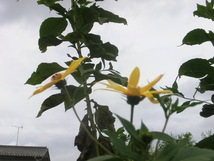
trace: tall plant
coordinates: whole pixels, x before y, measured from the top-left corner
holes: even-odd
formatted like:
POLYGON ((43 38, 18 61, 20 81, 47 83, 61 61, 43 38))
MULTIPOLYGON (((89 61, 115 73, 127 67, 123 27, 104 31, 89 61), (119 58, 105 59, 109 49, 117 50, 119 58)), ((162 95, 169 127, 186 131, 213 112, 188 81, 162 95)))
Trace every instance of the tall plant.
MULTIPOLYGON (((173 138, 166 134, 165 130, 170 117, 174 112, 181 112, 187 108, 193 106, 203 103, 204 102, 194 99, 188 100, 178 89, 178 84, 176 80, 172 86, 161 90, 155 90, 154 86, 164 75, 160 75, 143 87, 139 87, 138 83, 140 76, 140 70, 137 66, 131 73, 129 79, 120 75, 120 73, 114 69, 112 62, 117 62, 118 51, 117 47, 109 42, 103 42, 100 35, 91 33, 94 24, 117 23, 127 24, 125 19, 111 12, 104 9, 97 5, 97 1, 103 0, 71 0, 71 5, 67 8, 63 7, 59 0, 38 0, 38 5, 44 5, 52 11, 56 12, 58 16, 45 19, 41 24, 39 32, 40 36, 38 41, 40 52, 46 52, 49 47, 58 46, 63 43, 69 43, 69 47, 76 51, 71 54, 67 54, 69 60, 64 64, 68 66, 66 68, 56 62, 50 63, 41 63, 25 84, 36 85, 42 84, 38 89, 34 91, 31 97, 40 93, 55 85, 58 89, 58 93, 50 96, 44 100, 38 113, 37 117, 39 117, 45 112, 63 103, 66 111, 72 109, 80 123, 80 127, 79 132, 75 139, 75 144, 80 151, 80 155, 77 161, 83 161, 87 160, 94 161, 108 160, 115 161, 179 161, 183 160, 194 161, 214 160, 214 150, 204 150, 181 143, 176 142, 173 138), (91 100, 92 87, 98 82, 108 87, 104 90, 107 90, 120 93, 126 97, 127 103, 131 106, 130 121, 117 115, 116 116, 124 127, 115 130, 114 124, 116 119, 106 105, 101 105, 95 100, 91 100), (146 97, 153 103, 159 103, 165 115, 165 123, 162 132, 151 131, 142 121, 140 129, 136 129, 133 124, 134 110, 135 106, 145 99, 146 97), (86 104, 86 113, 84 117, 80 118, 75 107, 83 99, 86 104), (65 77, 72 77, 76 81, 78 85, 73 85, 66 81, 65 77), (182 97, 186 101, 180 105, 178 99, 182 97), (164 147, 159 148, 159 141, 165 142, 164 147), (155 149, 152 146, 154 140, 158 140, 155 149), (50 79, 49 83, 43 85, 43 83, 46 79, 50 79), (99 82, 107 79, 107 83, 99 82), (164 93, 164 97, 159 95, 164 93)), ((198 78, 203 77, 207 74, 210 79, 203 79, 199 91, 211 89, 209 82, 212 77, 212 67, 209 61, 199 59, 187 64, 183 64, 179 70, 179 76, 186 75, 198 78), (188 71, 189 67, 195 67, 195 62, 206 63, 206 73, 201 70, 193 74, 192 70, 188 71)), ((184 38, 184 43, 189 41, 188 36, 184 38)), ((208 8, 213 6, 213 2, 208 3, 208 8)))

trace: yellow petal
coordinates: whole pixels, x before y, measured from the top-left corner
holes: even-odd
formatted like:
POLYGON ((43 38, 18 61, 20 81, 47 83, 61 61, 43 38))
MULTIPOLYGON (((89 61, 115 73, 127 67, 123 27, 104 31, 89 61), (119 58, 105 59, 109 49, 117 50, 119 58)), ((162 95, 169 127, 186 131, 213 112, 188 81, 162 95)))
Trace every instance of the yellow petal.
POLYGON ((142 94, 147 91, 148 91, 160 80, 163 76, 163 74, 160 75, 155 79, 147 85, 143 87, 141 87, 140 92, 142 94))
POLYGON ((132 72, 129 78, 128 85, 128 91, 130 86, 132 88, 137 87, 139 81, 140 75, 140 71, 138 67, 136 67, 132 72))
POLYGON ((82 61, 88 57, 83 57, 81 58, 80 58, 76 60, 72 61, 68 69, 63 73, 62 72, 62 76, 61 80, 64 80, 66 76, 76 71, 76 70, 82 61))
POLYGON ((148 98, 152 103, 159 103, 159 101, 155 99, 153 95, 152 94, 148 92, 149 93, 145 93, 144 96, 148 98))
POLYGON ((43 86, 39 87, 36 91, 33 92, 32 96, 29 97, 29 98, 44 91, 52 86, 58 82, 60 81, 58 80, 54 80, 56 81, 52 81, 43 86))
POLYGON ((106 87, 111 88, 117 91, 121 91, 122 93, 127 94, 127 89, 116 83, 110 80, 108 80, 109 86, 106 87))
POLYGON ((159 94, 172 93, 170 90, 163 90, 161 91, 149 91, 149 93, 154 94, 159 94))

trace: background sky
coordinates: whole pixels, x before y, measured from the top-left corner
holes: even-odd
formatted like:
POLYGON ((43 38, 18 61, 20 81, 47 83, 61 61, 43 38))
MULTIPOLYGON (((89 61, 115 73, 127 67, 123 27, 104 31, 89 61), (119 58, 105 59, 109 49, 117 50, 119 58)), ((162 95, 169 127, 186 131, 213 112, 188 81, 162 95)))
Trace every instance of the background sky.
MULTIPOLYGON (((79 124, 71 109, 65 113, 62 105, 44 113, 40 118, 36 118, 37 113, 43 100, 52 94, 57 92, 54 87, 40 94, 29 99, 28 98, 36 88, 35 86, 25 85, 26 81, 41 62, 58 62, 63 66, 64 62, 68 60, 66 53, 71 53, 70 49, 65 45, 48 48, 47 53, 41 53, 38 48, 37 42, 39 37, 39 28, 43 20, 51 16, 56 16, 45 7, 37 5, 36 0, 21 0, 18 3, 14 0, 0 0, 0 66, 1 70, 0 99, 0 144, 7 145, 16 145, 17 128, 13 126, 23 126, 20 132, 18 145, 39 146, 48 146, 52 161, 67 161, 74 160, 78 157, 79 153, 74 144, 74 139, 78 132, 79 124)), ((96 24, 92 32, 101 35, 104 42, 108 41, 117 46, 119 50, 118 62, 114 63, 114 67, 124 76, 128 76, 135 66, 139 67, 141 71, 141 78, 140 85, 145 85, 148 81, 152 80, 161 73, 165 74, 163 79, 158 84, 156 88, 172 85, 180 65, 184 62, 194 57, 209 58, 213 57, 213 48, 210 42, 199 46, 181 46, 183 37, 190 31, 196 28, 203 28, 207 30, 213 30, 213 25, 211 21, 203 18, 194 17, 192 12, 196 9, 196 3, 205 4, 204 0, 131 0, 105 1, 98 4, 104 8, 127 19, 129 25, 115 24, 106 24, 101 26, 96 24)), ((202 107, 189 108, 181 114, 174 114, 171 119, 167 128, 168 133, 175 133, 179 134, 187 132, 191 132, 196 140, 200 140, 202 132, 207 132, 213 129, 213 125, 214 117, 204 119, 198 115, 202 107)), ((138 128, 142 119, 150 130, 162 130, 164 119, 163 113, 159 105, 153 105, 149 101, 145 100, 136 107, 134 122, 138 128)), ((113 112, 129 119, 129 108, 121 95, 104 91, 95 91, 92 96, 99 104, 108 105, 113 112)), ((182 91, 191 97, 197 82, 192 79, 182 78, 179 82, 182 91)), ((81 117, 85 114, 85 104, 81 101, 76 107, 81 117)), ((65 0, 64 4, 70 7, 70 1, 65 0)), ((68 78, 68 82, 73 82, 73 78, 68 78)), ((116 127, 120 127, 119 122, 116 127)))

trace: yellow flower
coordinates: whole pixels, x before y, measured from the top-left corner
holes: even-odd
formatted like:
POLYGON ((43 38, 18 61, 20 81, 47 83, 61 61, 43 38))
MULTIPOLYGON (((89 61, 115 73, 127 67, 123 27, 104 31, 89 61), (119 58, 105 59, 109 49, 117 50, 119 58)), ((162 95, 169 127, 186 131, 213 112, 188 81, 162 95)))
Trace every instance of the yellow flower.
POLYGON ((78 67, 83 60, 87 58, 85 57, 81 57, 83 58, 80 58, 76 60, 72 61, 69 67, 64 73, 58 73, 53 76, 52 75, 51 82, 48 83, 43 86, 40 86, 37 90, 33 92, 32 96, 29 97, 31 97, 44 91, 54 85, 65 79, 65 77, 74 72, 75 72, 78 67))
POLYGON ((151 90, 154 85, 163 77, 163 74, 160 75, 155 79, 145 86, 143 87, 139 87, 138 84, 140 76, 140 71, 138 67, 136 67, 132 72, 129 78, 127 87, 124 87, 110 80, 106 80, 108 81, 108 85, 107 83, 102 83, 101 81, 101 84, 106 85, 107 89, 102 89, 105 90, 116 92, 118 92, 127 96, 128 100, 127 101, 129 104, 137 104, 143 99, 146 97, 153 103, 159 103, 158 100, 155 99, 153 95, 156 94, 172 93, 170 92, 172 91, 166 90, 159 91, 151 90), (134 103, 133 102, 134 100, 134 103))

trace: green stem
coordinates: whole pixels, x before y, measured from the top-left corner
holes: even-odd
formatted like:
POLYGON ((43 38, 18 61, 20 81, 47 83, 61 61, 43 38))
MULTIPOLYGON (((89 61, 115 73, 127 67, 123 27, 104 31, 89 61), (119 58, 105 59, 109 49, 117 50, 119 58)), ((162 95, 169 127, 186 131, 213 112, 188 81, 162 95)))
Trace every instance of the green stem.
MULTIPOLYGON (((83 128, 88 135, 96 144, 97 145, 98 145, 105 151, 109 154, 114 156, 115 155, 104 146, 100 143, 98 142, 96 138, 94 138, 94 137, 91 133, 87 128, 83 122, 81 120, 74 106, 72 108, 74 112, 75 115, 83 128)), ((65 93, 69 101, 71 102, 71 100, 72 100, 68 91, 66 87, 66 86, 64 87, 65 93)))
POLYGON ((134 111, 134 105, 131 105, 131 111, 130 118, 130 122, 133 123, 133 119, 134 111))
MULTIPOLYGON (((79 68, 81 75, 81 76, 83 79, 83 85, 85 98, 86 100, 87 112, 89 120, 92 130, 92 134, 95 139, 97 139, 96 127, 94 122, 92 110, 91 106, 90 99, 87 86, 87 81, 84 77, 84 70, 81 64, 79 67, 79 68)), ((73 10, 75 14, 72 16, 74 16, 73 19, 74 23, 72 26, 72 22, 70 22, 74 32, 78 30, 77 29, 75 25, 76 19, 76 17, 78 17, 76 10, 77 5, 75 1, 73 0, 72 1, 72 10, 73 10)), ((77 42, 75 48, 77 52, 79 57, 82 57, 82 53, 81 46, 80 42, 77 42)), ((99 155, 99 149, 97 145, 97 141, 95 142, 96 144, 95 143, 96 150, 96 154, 99 155)))
MULTIPOLYGON (((170 116, 170 115, 171 114, 165 116, 166 119, 163 127, 163 128, 161 132, 164 133, 166 129, 170 116)), ((158 140, 156 144, 155 151, 155 155, 157 153, 159 142, 160 144, 160 140, 158 140)))

